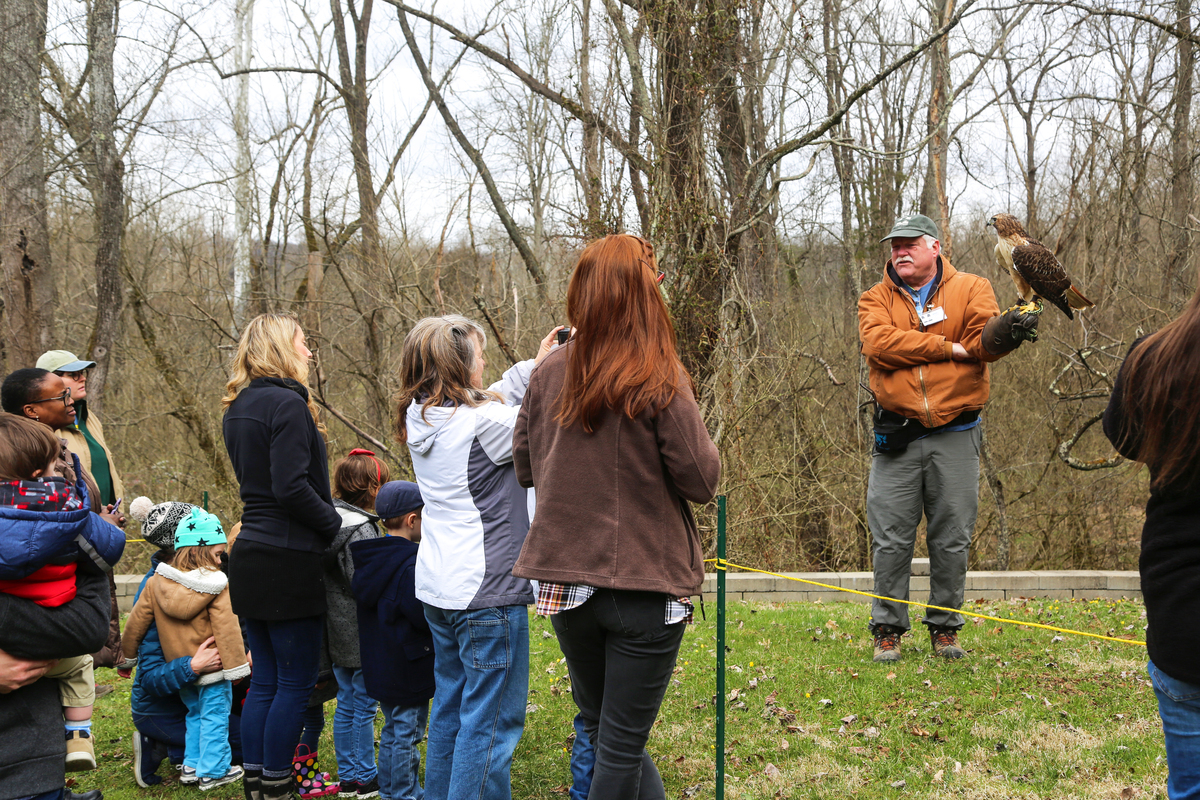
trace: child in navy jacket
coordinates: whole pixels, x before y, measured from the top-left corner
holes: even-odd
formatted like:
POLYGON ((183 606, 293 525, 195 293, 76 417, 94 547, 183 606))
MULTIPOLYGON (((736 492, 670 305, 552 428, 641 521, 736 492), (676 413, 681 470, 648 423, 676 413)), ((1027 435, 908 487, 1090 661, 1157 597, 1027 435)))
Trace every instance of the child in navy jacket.
POLYGON ((378 772, 381 797, 385 800, 419 800, 424 794, 417 777, 421 758, 417 746, 424 736, 430 701, 434 693, 434 659, 433 642, 421 602, 415 598, 414 573, 420 535, 422 499, 417 485, 403 480, 385 483, 376 497, 375 509, 389 535, 385 538, 352 542, 349 547, 355 567, 351 588, 356 601, 363 676, 368 694, 380 702, 386 719, 380 736, 378 772))

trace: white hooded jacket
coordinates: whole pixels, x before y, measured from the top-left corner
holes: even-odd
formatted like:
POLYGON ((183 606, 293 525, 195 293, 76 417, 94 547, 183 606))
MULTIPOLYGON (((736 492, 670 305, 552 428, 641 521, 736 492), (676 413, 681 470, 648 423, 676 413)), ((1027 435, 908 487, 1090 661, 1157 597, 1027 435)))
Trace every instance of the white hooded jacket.
POLYGON ((416 479, 425 504, 422 513, 422 539, 415 570, 416 598, 435 607, 456 610, 534 603, 535 597, 530 582, 510 574, 530 526, 526 491, 518 484, 512 462, 512 437, 519 411, 535 362, 531 360, 516 364, 488 389, 500 394, 506 402, 489 402, 479 407, 459 406, 429 407, 413 402, 406 412, 407 439, 416 479))

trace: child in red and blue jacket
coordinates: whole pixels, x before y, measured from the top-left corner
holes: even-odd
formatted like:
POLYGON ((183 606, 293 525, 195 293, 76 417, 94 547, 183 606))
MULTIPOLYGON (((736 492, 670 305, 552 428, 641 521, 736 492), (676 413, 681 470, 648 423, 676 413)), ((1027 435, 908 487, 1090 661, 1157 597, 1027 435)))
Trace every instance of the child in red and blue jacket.
MULTIPOLYGON (((76 573, 80 570, 101 574, 111 570, 122 554, 125 541, 123 532, 90 511, 88 491, 82 477, 74 485, 59 475, 56 464, 61 452, 61 443, 47 427, 24 417, 0 412, 0 592, 48 607, 60 607, 76 597, 76 573)), ((67 745, 66 768, 71 771, 95 769, 96 765, 91 735, 91 715, 96 693, 91 655, 60 660, 44 677, 58 679, 66 723, 67 745)), ((77 457, 73 456, 76 476, 83 474, 77 457)))

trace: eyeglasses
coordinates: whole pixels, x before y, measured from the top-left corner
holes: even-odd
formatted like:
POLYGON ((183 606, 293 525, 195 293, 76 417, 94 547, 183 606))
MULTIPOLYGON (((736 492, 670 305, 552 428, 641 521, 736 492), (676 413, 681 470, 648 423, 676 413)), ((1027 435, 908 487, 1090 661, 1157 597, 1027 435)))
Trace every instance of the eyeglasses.
POLYGON ((35 401, 33 401, 29 404, 34 405, 54 401, 62 401, 64 408, 68 407, 72 392, 70 388, 68 388, 60 395, 42 399, 35 401))
POLYGON ((84 369, 85 370, 72 371, 68 372, 56 371, 55 374, 61 377, 68 378, 74 381, 79 381, 86 377, 88 370, 84 369))

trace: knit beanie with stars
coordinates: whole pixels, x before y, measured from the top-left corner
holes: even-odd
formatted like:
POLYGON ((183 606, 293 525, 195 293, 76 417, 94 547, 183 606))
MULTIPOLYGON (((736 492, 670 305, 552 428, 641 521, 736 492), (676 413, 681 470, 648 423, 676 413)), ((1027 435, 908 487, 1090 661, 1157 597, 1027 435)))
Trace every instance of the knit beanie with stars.
POLYGON ((190 514, 179 522, 175 534, 175 549, 191 546, 209 546, 226 543, 226 538, 220 521, 216 516, 198 508, 193 507, 190 514))
POLYGON ((179 522, 190 514, 196 507, 187 503, 170 501, 154 505, 149 498, 143 496, 135 499, 129 506, 131 516, 142 522, 142 537, 148 542, 160 548, 171 548, 175 546, 174 538, 179 522))

